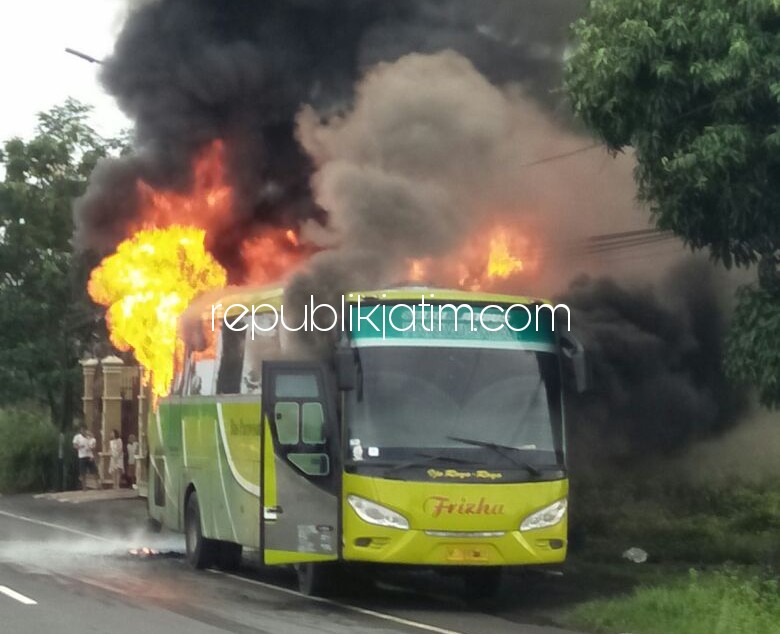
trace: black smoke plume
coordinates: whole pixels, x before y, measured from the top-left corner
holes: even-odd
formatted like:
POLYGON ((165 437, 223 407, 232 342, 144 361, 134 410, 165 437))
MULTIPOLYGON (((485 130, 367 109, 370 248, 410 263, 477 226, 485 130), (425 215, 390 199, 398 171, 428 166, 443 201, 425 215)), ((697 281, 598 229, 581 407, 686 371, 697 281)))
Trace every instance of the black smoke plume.
POLYGON ((240 280, 239 243, 251 232, 264 225, 295 226, 308 219, 323 222, 326 214, 313 202, 309 185, 312 164, 294 139, 296 113, 305 103, 324 115, 350 106, 355 79, 370 65, 415 51, 428 52, 451 49, 464 53, 486 77, 498 82, 517 81, 548 104, 561 100, 554 90, 560 77, 566 27, 582 6, 578 0, 552 0, 542 3, 525 0, 423 0, 154 0, 140 3, 130 12, 113 52, 104 65, 101 81, 135 123, 135 152, 127 159, 104 161, 94 173, 88 192, 76 207, 76 242, 81 248, 103 254, 110 252, 125 236, 137 213, 136 182, 140 177, 154 187, 186 189, 194 155, 213 139, 223 139, 228 149, 229 177, 235 192, 234 222, 209 239, 216 256, 240 280))
POLYGON ((673 267, 660 285, 623 285, 608 278, 576 280, 560 299, 571 307, 573 327, 584 340, 591 364, 593 391, 574 398, 570 429, 574 464, 581 468, 604 468, 604 462, 618 464, 679 455, 693 443, 723 431, 733 425, 745 411, 747 400, 744 390, 726 379, 723 369, 723 337, 728 309, 723 286, 724 275, 704 261, 690 260, 673 267))

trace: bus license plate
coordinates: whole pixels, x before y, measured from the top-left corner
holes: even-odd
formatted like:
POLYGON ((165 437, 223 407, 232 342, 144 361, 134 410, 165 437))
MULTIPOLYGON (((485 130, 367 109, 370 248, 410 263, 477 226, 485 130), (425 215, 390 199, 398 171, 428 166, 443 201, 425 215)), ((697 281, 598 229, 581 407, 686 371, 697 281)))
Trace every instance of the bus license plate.
POLYGON ((447 561, 454 562, 488 562, 488 555, 487 548, 480 546, 468 546, 466 547, 447 547, 446 554, 447 561))

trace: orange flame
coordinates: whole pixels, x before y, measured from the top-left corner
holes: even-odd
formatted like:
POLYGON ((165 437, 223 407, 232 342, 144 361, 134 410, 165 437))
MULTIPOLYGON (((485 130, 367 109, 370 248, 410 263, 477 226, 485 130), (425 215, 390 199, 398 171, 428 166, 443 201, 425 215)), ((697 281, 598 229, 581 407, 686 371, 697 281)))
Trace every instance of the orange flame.
POLYGON ((301 245, 297 234, 291 229, 286 230, 273 228, 267 228, 260 234, 248 239, 242 244, 241 253, 246 269, 246 282, 260 285, 282 280, 299 267, 302 262, 312 252, 301 245))
POLYGON ((408 277, 410 281, 417 282, 424 282, 426 278, 427 274, 428 262, 421 259, 412 259, 409 263, 408 277))
POLYGON ((139 222, 129 227, 131 237, 120 244, 114 254, 108 257, 92 272, 87 290, 95 302, 108 307, 106 318, 112 343, 120 350, 133 351, 138 362, 143 365, 155 396, 166 395, 170 388, 175 364, 181 362, 182 351, 177 335, 177 321, 192 299, 199 293, 226 285, 226 272, 206 250, 207 235, 230 224, 233 200, 231 187, 226 184, 224 170, 224 144, 218 140, 211 143, 195 161, 191 189, 186 193, 157 190, 141 180, 137 185, 140 201, 139 222))
POLYGON ((505 229, 498 229, 490 240, 490 254, 488 255, 487 272, 488 279, 505 279, 511 275, 523 271, 525 267, 521 259, 512 255, 509 250, 509 237, 505 229))
POLYGON ((440 258, 410 259, 407 264, 407 276, 410 281, 417 282, 431 280, 436 283, 451 284, 473 291, 488 290, 499 282, 535 270, 537 263, 536 252, 532 247, 530 240, 521 232, 501 225, 496 225, 465 243, 457 254, 440 258))
POLYGON ((152 227, 159 228, 174 225, 198 227, 211 232, 230 225, 232 221, 232 209, 233 199, 231 187, 225 182, 224 165, 224 143, 218 140, 210 143, 194 163, 192 189, 185 194, 173 191, 158 191, 143 181, 139 181, 137 187, 141 198, 140 221, 137 226, 131 227, 131 232, 152 227))
POLYGON ((169 392, 174 370, 174 356, 177 351, 177 321, 192 299, 199 293, 226 285, 226 272, 204 248, 205 230, 174 225, 166 228, 142 230, 120 244, 114 254, 106 258, 91 274, 87 289, 94 302, 108 307, 106 318, 112 344, 122 351, 133 350, 138 361, 144 366, 155 396, 163 396, 169 392))
MULTIPOLYGON (((225 146, 219 139, 208 145, 194 163, 192 183, 187 193, 155 189, 147 183, 138 181, 139 205, 138 222, 128 227, 130 238, 126 240, 91 273, 88 290, 94 301, 108 307, 107 318, 111 341, 120 351, 132 350, 145 369, 155 396, 168 394, 175 367, 180 367, 184 350, 177 336, 177 321, 193 298, 204 291, 224 286, 227 281, 226 272, 208 251, 209 241, 233 223, 233 192, 225 177, 225 146)), ((301 245, 295 230, 270 228, 245 240, 240 250, 247 270, 246 282, 266 283, 281 279, 298 265, 312 250, 301 245)), ((213 335, 205 343, 207 348, 194 354, 196 358, 213 357, 216 343, 213 335)))

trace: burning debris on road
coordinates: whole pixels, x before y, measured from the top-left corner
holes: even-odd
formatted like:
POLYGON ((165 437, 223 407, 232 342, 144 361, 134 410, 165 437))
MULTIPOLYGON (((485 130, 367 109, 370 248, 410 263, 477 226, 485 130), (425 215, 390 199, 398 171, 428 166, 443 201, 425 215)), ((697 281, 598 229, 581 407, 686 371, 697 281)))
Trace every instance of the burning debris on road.
POLYGON ((147 547, 141 547, 127 550, 127 555, 132 558, 136 558, 145 560, 152 559, 180 559, 184 557, 183 553, 176 551, 162 551, 147 547))

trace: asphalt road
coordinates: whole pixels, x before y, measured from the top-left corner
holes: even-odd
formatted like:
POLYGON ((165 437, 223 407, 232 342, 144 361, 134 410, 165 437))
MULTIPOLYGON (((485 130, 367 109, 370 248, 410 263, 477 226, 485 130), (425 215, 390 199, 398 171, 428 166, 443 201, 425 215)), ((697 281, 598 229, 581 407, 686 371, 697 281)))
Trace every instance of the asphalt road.
POLYGON ((263 569, 248 555, 240 572, 232 574, 192 571, 181 558, 184 543, 178 534, 148 534, 144 529, 144 502, 137 500, 96 501, 77 504, 17 496, 0 498, 0 631, 4 633, 79 634, 98 631, 113 634, 214 634, 218 632, 277 634, 346 633, 533 634, 572 634, 546 624, 545 592, 555 592, 555 578, 510 579, 501 598, 491 606, 476 607, 466 602, 456 581, 425 573, 359 579, 354 588, 331 600, 316 600, 298 594, 290 571, 263 569), (128 555, 128 549, 146 545, 163 552, 159 557, 145 559, 128 555))

